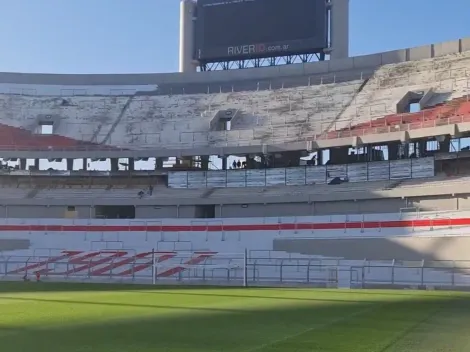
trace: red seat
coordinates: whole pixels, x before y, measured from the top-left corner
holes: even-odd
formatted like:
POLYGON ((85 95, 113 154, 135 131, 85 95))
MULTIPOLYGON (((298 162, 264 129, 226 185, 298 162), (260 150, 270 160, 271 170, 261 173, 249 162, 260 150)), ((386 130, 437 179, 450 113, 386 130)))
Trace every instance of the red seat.
POLYGON ((408 127, 404 126, 397 130, 416 129, 426 127, 431 127, 437 125, 443 125, 450 123, 454 123, 452 118, 456 116, 461 116, 470 115, 470 96, 466 96, 443 103, 439 103, 432 107, 428 107, 419 112, 402 114, 393 114, 378 118, 371 121, 354 125, 331 133, 327 136, 334 139, 333 134, 343 136, 350 134, 352 130, 354 135, 376 133, 380 130, 386 132, 393 127, 403 125, 409 125, 408 127))
POLYGON ((84 149, 109 150, 115 150, 116 148, 109 146, 105 146, 94 143, 82 141, 67 137, 56 135, 39 135, 31 133, 31 132, 21 128, 9 126, 4 124, 0 124, 0 147, 4 150, 7 148, 20 148, 26 150, 30 149, 35 150, 64 149, 76 150, 80 148, 84 149))

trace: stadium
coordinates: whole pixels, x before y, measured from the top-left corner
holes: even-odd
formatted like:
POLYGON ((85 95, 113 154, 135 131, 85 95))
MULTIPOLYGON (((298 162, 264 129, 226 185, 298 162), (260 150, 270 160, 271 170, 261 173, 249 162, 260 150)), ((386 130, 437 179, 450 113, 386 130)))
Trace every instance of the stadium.
POLYGON ((270 0, 270 5, 286 17, 282 32, 273 29, 279 18, 267 16, 264 29, 255 18, 266 9, 266 0, 244 1, 183 0, 180 5, 180 72, 156 74, 72 74, 0 73, 0 306, 5 317, 0 318, 0 336, 7 351, 223 351, 468 351, 470 271, 470 151, 470 38, 362 56, 349 57, 349 0, 312 1, 306 0, 270 0), (240 18, 235 11, 245 14, 246 27, 232 33, 216 29, 240 18), (38 348, 37 340, 51 341, 38 348), (303 26, 310 19, 316 26, 303 26))

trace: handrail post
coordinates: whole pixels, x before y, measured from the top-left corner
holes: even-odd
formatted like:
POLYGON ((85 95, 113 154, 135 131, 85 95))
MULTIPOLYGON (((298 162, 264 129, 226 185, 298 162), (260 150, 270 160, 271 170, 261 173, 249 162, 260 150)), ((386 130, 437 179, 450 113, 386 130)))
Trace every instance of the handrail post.
POLYGON ((243 286, 246 287, 248 286, 248 278, 247 280, 248 272, 248 252, 247 248, 245 248, 244 253, 244 264, 243 281, 243 286))
POLYGON ((425 260, 423 259, 421 263, 421 286, 424 286, 424 274, 425 264, 425 260))
POLYGON ((284 282, 283 281, 283 265, 284 259, 281 259, 280 268, 280 283, 284 282))
POLYGON ((455 285, 455 272, 456 270, 455 261, 453 261, 452 273, 451 278, 451 284, 453 288, 455 285))
POLYGON ((307 275, 306 280, 307 278, 307 284, 311 283, 310 282, 310 272, 311 260, 313 259, 309 259, 308 261, 307 268, 307 275))
POLYGON ((253 282, 256 282, 256 269, 257 259, 255 259, 253 263, 253 282))

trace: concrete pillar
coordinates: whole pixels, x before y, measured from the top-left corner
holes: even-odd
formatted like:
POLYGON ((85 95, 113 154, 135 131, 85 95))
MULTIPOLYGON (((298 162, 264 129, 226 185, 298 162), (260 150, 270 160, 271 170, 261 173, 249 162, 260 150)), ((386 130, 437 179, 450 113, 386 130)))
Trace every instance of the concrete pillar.
POLYGON ((246 161, 246 168, 249 169, 254 169, 255 167, 255 162, 254 158, 250 157, 251 156, 247 154, 245 157, 246 161))
POLYGON ((317 153, 316 161, 316 165, 323 165, 323 150, 318 150, 317 153))
POLYGON ((406 142, 407 143, 402 143, 400 147, 402 154, 402 158, 407 159, 405 158, 409 158, 410 154, 410 143, 406 142))
POLYGON ((20 170, 26 170, 27 164, 27 159, 20 159, 20 170))
POLYGON ((130 171, 134 171, 135 169, 135 159, 133 158, 128 158, 128 170, 130 171))
POLYGON ((88 160, 87 158, 83 158, 82 161, 82 169, 85 171, 89 170, 88 169, 88 160))
POLYGON ((194 41, 194 34, 195 30, 193 18, 195 15, 196 7, 196 3, 191 0, 182 0, 180 3, 180 32, 179 55, 179 72, 192 72, 196 71, 197 67, 193 63, 194 41))
POLYGON ((164 159, 162 158, 156 158, 155 161, 155 170, 160 169, 164 168, 163 167, 163 163, 164 159))
POLYGON ((426 154, 427 145, 427 141, 425 140, 419 140, 417 143, 417 148, 414 149, 418 149, 415 152, 417 157, 424 157, 426 154))
POLYGON ((209 168, 209 156, 201 156, 201 169, 204 170, 208 170, 209 168))
POLYGON ((69 159, 66 159, 67 166, 67 170, 69 171, 73 171, 74 159, 73 159, 67 158, 69 159))
POLYGON ((115 158, 111 158, 110 160, 111 164, 111 172, 117 172, 119 169, 119 159, 115 158))
POLYGON ((338 148, 331 148, 330 151, 330 164, 336 164, 336 165, 340 164, 344 164, 348 163, 348 156, 349 158, 348 151, 349 147, 340 147, 338 148))
POLYGON ((331 60, 344 59, 349 57, 349 0, 331 0, 331 43, 332 51, 330 57, 331 60))
POLYGON ((399 156, 399 144, 398 142, 395 142, 387 144, 388 154, 388 160, 397 160, 399 156))
POLYGON ((442 152, 450 152, 450 148, 451 140, 450 136, 446 135, 443 140, 439 141, 439 151, 442 152))

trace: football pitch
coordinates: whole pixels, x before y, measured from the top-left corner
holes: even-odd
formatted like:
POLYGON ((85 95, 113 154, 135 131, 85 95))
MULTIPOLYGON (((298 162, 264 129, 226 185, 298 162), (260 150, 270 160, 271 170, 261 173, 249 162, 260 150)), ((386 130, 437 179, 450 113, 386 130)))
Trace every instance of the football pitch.
POLYGON ((430 291, 387 291, 267 288, 192 288, 116 285, 30 283, 4 283, 0 284, 0 352, 113 352, 196 351, 205 352, 218 351, 263 352, 285 351, 360 352, 470 352, 470 294, 430 291))

